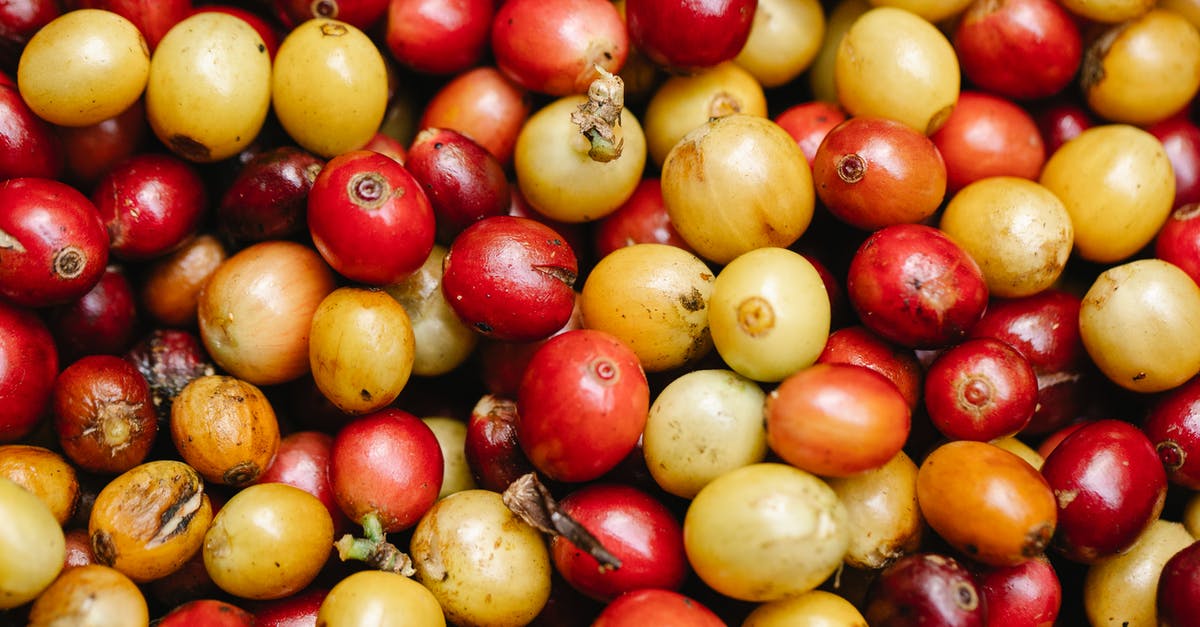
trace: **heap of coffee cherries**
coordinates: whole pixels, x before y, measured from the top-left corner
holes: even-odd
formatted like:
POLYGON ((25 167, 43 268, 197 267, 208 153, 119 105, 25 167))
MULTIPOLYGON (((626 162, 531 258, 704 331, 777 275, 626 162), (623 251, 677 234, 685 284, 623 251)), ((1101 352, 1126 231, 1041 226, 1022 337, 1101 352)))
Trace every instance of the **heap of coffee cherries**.
POLYGON ((1190 0, 266 0, 227 5, 188 0, 11 0, 0 7, 0 622, 37 625, 616 626, 1196 625, 1200 602, 1200 141, 1192 105, 1200 86, 1200 2, 1190 0))

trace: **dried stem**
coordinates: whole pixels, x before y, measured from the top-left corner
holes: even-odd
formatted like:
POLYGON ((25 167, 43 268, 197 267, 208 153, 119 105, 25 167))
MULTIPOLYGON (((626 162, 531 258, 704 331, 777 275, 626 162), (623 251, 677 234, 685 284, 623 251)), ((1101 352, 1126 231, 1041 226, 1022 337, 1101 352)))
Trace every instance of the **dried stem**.
POLYGON ((571 113, 571 118, 591 144, 588 154, 593 160, 606 163, 620 157, 623 146, 623 138, 620 134, 620 120, 623 108, 624 96, 624 85, 622 79, 597 65, 596 69, 599 75, 590 85, 588 91, 588 101, 579 105, 578 110, 571 113))
POLYGON ((599 562, 601 570, 613 570, 621 567, 621 561, 610 552, 583 526, 561 510, 559 505, 535 473, 529 473, 516 479, 503 493, 503 500, 507 507, 526 523, 544 533, 553 536, 561 535, 578 547, 585 551, 599 562))

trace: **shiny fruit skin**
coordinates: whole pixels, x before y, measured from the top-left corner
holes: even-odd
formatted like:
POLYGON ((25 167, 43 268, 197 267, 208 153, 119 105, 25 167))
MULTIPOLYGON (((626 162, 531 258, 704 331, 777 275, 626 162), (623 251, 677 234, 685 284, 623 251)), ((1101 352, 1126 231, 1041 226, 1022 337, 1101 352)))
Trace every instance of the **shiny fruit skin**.
POLYGON ((934 213, 942 202, 947 188, 947 166, 934 142, 922 133, 896 121, 881 117, 855 116, 829 131, 819 146, 813 159, 813 176, 818 196, 835 217, 861 230, 872 231, 893 224, 920 222, 934 213))
POLYGON ((1171 163, 1176 182, 1175 191, 1175 199, 1172 206, 1176 209, 1188 204, 1200 201, 1200 127, 1191 121, 1185 111, 1146 128, 1149 132, 1161 141, 1171 163))
POLYGON ((320 303, 335 287, 335 275, 318 253, 310 247, 289 241, 273 240, 252 245, 239 251, 221 263, 200 291, 198 299, 199 332, 205 348, 216 364, 231 374, 256 385, 278 384, 299 378, 310 371, 308 343, 312 317, 320 303))
POLYGON ((1090 109, 1102 118, 1114 122, 1148 126, 1168 118, 1187 107, 1200 88, 1200 35, 1192 23, 1175 11, 1155 8, 1123 23, 1114 25, 1099 34, 1085 52, 1080 81, 1084 96, 1090 109))
POLYGON ((911 423, 909 406, 897 388, 882 375, 864 367, 847 364, 818 364, 791 375, 768 395, 764 406, 768 443, 772 450, 790 464, 817 475, 838 477, 849 476, 882 466, 900 452, 908 436, 911 423))
POLYGON ((47 24, 30 38, 21 55, 16 77, 18 86, 25 101, 38 116, 54 124, 74 127, 91 125, 118 115, 138 100, 146 86, 152 63, 146 40, 132 22, 113 12, 94 9, 83 9, 65 13, 47 24))
POLYGON ((887 339, 906 347, 923 348, 946 346, 962 339, 983 314, 988 300, 988 293, 983 275, 975 261, 943 233, 932 227, 916 224, 905 224, 886 227, 872 234, 860 247, 851 261, 846 286, 851 303, 865 326, 887 339))
POLYGON ((214 599, 197 599, 183 604, 173 609, 162 618, 161 622, 157 623, 158 627, 190 627, 194 625, 204 625, 208 627, 252 627, 257 624, 255 616, 244 609, 230 603, 214 599))
POLYGON ((97 354, 118 354, 128 349, 134 339, 134 334, 140 330, 139 307, 128 273, 122 265, 110 264, 95 286, 76 301, 52 308, 48 313, 47 322, 59 348, 63 362, 71 362, 83 356, 97 354))
POLYGON ((284 129, 301 147, 323 158, 329 158, 362 148, 378 130, 384 118, 388 101, 386 64, 379 50, 363 31, 346 22, 327 18, 315 18, 299 24, 284 38, 275 56, 270 79, 270 90, 273 109, 284 129))
POLYGON ((1032 180, 1010 176, 990 176, 970 183, 953 195, 942 213, 938 227, 974 259, 983 273, 990 295, 994 297, 1015 298, 1037 294, 1051 287, 1063 273, 1073 248, 1074 230, 1070 214, 1055 194, 1032 180))
POLYGON ((901 122, 926 135, 934 133, 945 123, 959 95, 960 85, 960 69, 954 49, 946 37, 931 23, 911 12, 890 6, 882 6, 865 11, 849 28, 838 45, 834 73, 838 101, 851 116, 873 116, 889 118, 901 122))
POLYGON ((501 493, 521 476, 535 471, 520 447, 517 434, 517 409, 515 400, 493 394, 484 394, 473 408, 467 424, 467 432, 464 444, 464 454, 476 483, 482 488, 501 493))
POLYGON ((663 164, 661 181, 665 206, 672 222, 683 238, 701 257, 718 264, 725 264, 744 252, 764 246, 790 247, 807 229, 812 219, 815 200, 812 175, 803 152, 787 132, 770 120, 745 114, 733 114, 713 119, 691 131, 670 150, 663 164))
POLYGON ((12 85, 0 84, 0 115, 8 122, 0 132, 0 179, 26 177, 58 178, 63 173, 65 164, 65 151, 61 141, 49 123, 38 117, 25 103, 16 87, 12 85))
POLYGON ((280 428, 274 409, 260 388, 250 383, 224 374, 197 378, 190 382, 180 393, 171 407, 170 428, 171 438, 183 459, 209 482, 240 488, 253 483, 275 458, 280 440, 280 428))
POLYGON ((779 381, 813 364, 821 353, 829 333, 831 312, 828 294, 820 273, 806 257, 789 249, 764 247, 740 255, 722 268, 714 281, 708 305, 708 324, 714 347, 725 363, 738 373, 758 381, 779 381), (778 346, 788 346, 788 351, 775 351, 778 346))
POLYGON ((256 483, 281 483, 302 489, 318 499, 328 511, 333 521, 335 534, 345 532, 349 526, 349 521, 336 502, 329 475, 329 470, 333 439, 331 435, 317 431, 295 431, 282 438, 275 458, 269 467, 257 478, 256 483))
POLYGON ((962 440, 940 445, 922 462, 917 479, 917 496, 924 516, 931 528, 950 544, 972 559, 989 565, 1006 566, 1018 564, 1041 554, 1050 541, 1057 524, 1055 496, 1038 471, 1016 455, 985 442, 962 440), (961 516, 965 510, 978 515, 961 516))
POLYGON ((702 4, 683 2, 676 0, 631 0, 626 3, 626 20, 632 45, 656 65, 676 71, 687 72, 716 65, 721 62, 732 59, 741 51, 749 36, 757 6, 757 0, 719 0, 702 4))
POLYGON ((316 497, 296 487, 279 483, 264 483, 249 486, 236 493, 216 514, 206 534, 202 551, 206 570, 220 589, 239 597, 253 599, 278 599, 295 594, 312 582, 328 560, 333 545, 333 523, 324 506, 316 497))
POLYGON ((997 3, 973 1, 962 14, 952 39, 965 75, 971 82, 983 89, 1010 98, 1025 100, 1048 97, 1063 91, 1075 76, 1082 60, 1083 46, 1079 28, 1070 13, 1054 0, 1007 0, 997 3))
POLYGON ((547 476, 558 481, 579 482, 596 479, 616 466, 634 449, 643 431, 649 409, 649 386, 639 361, 631 349, 610 334, 600 331, 585 329, 569 331, 551 338, 534 353, 524 374, 518 395, 518 441, 533 465, 547 476))
POLYGON ((0 424, 0 441, 9 442, 21 439, 34 430, 49 406, 59 365, 54 339, 42 320, 33 311, 5 302, 0 302, 0 326, 6 338, 0 345, 0 401, 6 409, 0 424))
POLYGON ((360 524, 365 516, 372 514, 377 516, 385 534, 414 526, 436 500, 442 484, 444 463, 440 446, 432 430, 417 417, 397 409, 385 409, 357 419, 338 431, 333 444, 329 471, 335 497, 340 507, 353 522, 360 524), (406 460, 398 465, 395 460, 406 460))
POLYGON ((984 315, 968 335, 972 338, 991 337, 1015 347, 1029 361, 1038 379, 1038 406, 1023 433, 1033 435, 1046 434, 1083 413, 1088 377, 1085 373, 1086 354, 1080 337, 1078 319, 1081 303, 1080 297, 1059 289, 1050 288, 1033 295, 1011 299, 992 299, 984 315))
POLYGON ((647 138, 639 120, 628 106, 620 109, 619 124, 613 126, 623 143, 618 155, 607 161, 599 161, 590 156, 592 145, 571 117, 590 97, 583 95, 568 95, 549 102, 531 115, 520 128, 513 151, 513 163, 518 189, 525 201, 537 212, 553 220, 570 223, 580 223, 600 219, 616 210, 632 195, 642 177, 647 158, 647 138))
POLYGON ((325 164, 324 160, 295 146, 281 146, 259 153, 245 164, 219 199, 216 212, 221 231, 235 240, 243 242, 254 242, 272 239, 285 239, 302 233, 305 228, 308 195, 317 176, 325 164))
POLYGON ((173 327, 191 327, 197 323, 199 296, 205 285, 228 254, 224 244, 214 235, 202 234, 186 242, 178 250, 150 263, 146 273, 142 278, 138 291, 140 310, 151 320, 173 327))
POLYGON ((437 502, 422 518, 413 531, 409 549, 416 571, 415 577, 438 598, 448 620, 462 626, 516 627, 530 624, 543 609, 551 593, 551 563, 545 542, 538 531, 522 522, 509 510, 500 494, 492 491, 471 489, 456 493, 437 502))
POLYGON ((1046 158, 1043 140, 1032 116, 1012 101, 985 92, 963 91, 959 96, 954 109, 945 123, 931 138, 945 161, 948 189, 952 193, 975 181, 992 176, 1010 176, 1033 180, 1038 178, 1046 158))
POLYGON ((79 501, 80 487, 77 472, 64 456, 41 446, 22 444, 0 445, 0 476, 10 480, 34 494, 45 503, 60 525, 66 525, 75 513, 79 501))
POLYGON ((1200 371, 1200 287, 1183 271, 1169 263, 1158 259, 1141 259, 1108 268, 1097 277, 1083 298, 1079 316, 1080 335, 1085 348, 1095 364, 1110 380, 1124 388, 1141 392, 1161 392, 1182 384, 1200 371))
POLYGON ((958 627, 982 627, 987 624, 985 602, 970 572, 954 558, 946 555, 924 552, 907 556, 881 571, 869 588, 863 614, 871 625, 886 625, 890 627, 914 627, 933 624, 958 627))
POLYGON ((1166 474, 1151 441, 1136 426, 1113 419, 1103 419, 1088 424, 1069 435, 1047 455, 1041 472, 1052 488, 1058 504, 1058 526, 1053 545, 1060 554, 1072 561, 1089 564, 1130 547, 1140 534, 1162 511, 1165 502, 1167 482, 1166 474), (1095 525, 1096 520, 1109 521, 1104 525, 1095 525))
POLYGON ((135 583, 115 569, 97 564, 92 564, 74 568, 68 568, 36 599, 30 609, 29 622, 30 627, 48 627, 53 625, 68 624, 88 625, 96 627, 115 627, 119 625, 131 627, 146 627, 149 623, 149 612, 146 599, 135 583))
POLYGON ((341 625, 365 625, 378 623, 382 617, 391 617, 406 624, 423 627, 445 627, 445 619, 442 608, 433 594, 418 582, 399 574, 379 571, 360 571, 346 577, 333 586, 322 602, 316 618, 316 626, 321 627, 335 627, 341 625))
POLYGON ((763 89, 753 75, 733 61, 729 61, 689 74, 672 75, 660 84, 649 97, 643 118, 648 150, 653 162, 661 166, 672 148, 689 132, 714 118, 737 113, 765 118, 768 112, 766 96, 763 89))
POLYGON ((843 561, 846 566, 863 571, 878 571, 902 557, 918 550, 929 531, 919 507, 917 492, 918 466, 902 451, 880 467, 847 477, 825 479, 846 509, 850 541, 843 561))
POLYGON ((420 268, 433 246, 435 225, 433 209, 421 186, 405 168, 390 158, 375 152, 356 150, 337 155, 329 161, 317 176, 308 194, 307 221, 316 248, 335 271, 353 281, 375 285, 384 285, 396 282, 420 268))
POLYGON ((1142 430, 1154 445, 1155 449, 1167 472, 1170 483, 1194 490, 1200 489, 1200 378, 1194 378, 1165 393, 1153 403, 1141 425, 1142 430))
POLYGON ((1158 620, 1163 627, 1183 627, 1195 616, 1198 609, 1196 602, 1197 594, 1200 589, 1200 542, 1195 542, 1176 553, 1166 563, 1159 578, 1157 593, 1158 620))
POLYGON ((1154 246, 1154 256, 1177 266, 1200 284, 1200 219, 1200 203, 1191 203, 1177 208, 1171 213, 1166 222, 1155 237, 1154 246))
POLYGON ((392 403, 404 389, 411 375, 415 349, 415 338, 409 317, 402 305, 382 290, 348 286, 336 289, 324 299, 314 314, 309 341, 309 353, 314 381, 323 394, 344 413, 361 415, 382 409, 392 403))
POLYGON ((808 160, 811 168, 818 148, 829 132, 847 119, 846 114, 837 104, 816 100, 815 101, 794 105, 775 116, 773 120, 791 135, 795 139, 808 160))
POLYGON ((447 301, 465 324, 486 336, 501 340, 518 342, 544 339, 562 327, 570 317, 575 301, 574 285, 578 264, 574 251, 554 230, 532 219, 509 216, 494 216, 476 222, 464 230, 454 239, 443 261, 442 289, 447 301))
POLYGON ((532 100, 528 92, 509 79, 496 67, 482 66, 455 76, 435 93, 425 108, 417 125, 419 129, 438 128, 455 130, 471 138, 489 151, 507 168, 511 163, 518 134, 530 112, 532 100))
POLYGON ((1161 577, 1167 563, 1175 554, 1195 542, 1194 538, 1180 522, 1158 519, 1153 521, 1128 549, 1090 566, 1084 576, 1082 601, 1089 622, 1094 625, 1162 625, 1158 620, 1157 592, 1161 577))
POLYGON ((644 369, 650 372, 664 371, 697 362, 712 350, 712 343, 708 320, 715 276, 706 264, 694 254, 683 249, 664 244, 648 243, 622 247, 604 257, 592 267, 578 300, 584 327, 610 333, 634 351, 644 369))
POLYGON ((998 339, 981 338, 965 341, 940 353, 927 370, 924 385, 925 406, 933 423, 942 434, 952 439, 988 441, 1017 434, 1030 422, 1037 405, 1037 380, 1033 368, 1020 352, 998 339))
POLYGON ((700 603, 682 594, 668 590, 654 589, 643 589, 625 593, 607 604, 593 622, 592 627, 639 627, 645 625, 655 625, 661 627, 720 627, 727 624, 712 611, 700 603))
POLYGON ((841 363, 862 366, 873 370, 889 379, 898 389, 911 409, 916 409, 921 397, 924 370, 913 351, 888 341, 861 325, 854 325, 835 330, 829 336, 817 363, 841 363))
POLYGON ((606 0, 508 0, 498 8, 491 26, 491 47, 497 67, 518 84, 528 90, 554 96, 586 93, 591 82, 600 76, 596 66, 615 74, 623 67, 630 48, 627 31, 614 5, 606 0))
POLYGON ((726 472, 703 487, 688 506, 683 525, 685 550, 693 570, 709 587, 726 596, 748 601, 771 601, 803 593, 815 588, 841 567, 849 542, 847 514, 836 494, 825 482, 805 471, 781 463, 758 463, 726 472))
POLYGON ((671 223, 663 202, 660 178, 643 178, 631 196, 621 207, 598 222, 594 231, 594 253, 601 259, 617 249, 639 243, 655 243, 672 245, 691 252, 690 248, 671 223))
POLYGON ((1175 182, 1168 156, 1161 143, 1150 133, 1129 125, 1107 124, 1089 128, 1051 153, 1038 181, 1060 198, 1070 215, 1074 228, 1074 253, 1085 260, 1109 264, 1126 259, 1151 242, 1170 214, 1175 193, 1175 182))
POLYGON ((387 5, 385 42, 392 57, 404 65, 422 73, 453 75, 459 74, 479 64, 487 50, 495 3, 491 0, 471 0, 449 3, 438 0, 391 0, 387 5))
POLYGON ((30 602, 52 583, 64 567, 66 552, 63 532, 49 508, 32 493, 9 479, 0 478, 0 509, 7 523, 0 530, 0 545, 3 557, 0 561, 0 609, 10 609, 30 602))
POLYGON ((41 307, 74 301, 88 292, 100 279, 105 269, 109 254, 108 235, 99 212, 87 197, 68 185, 51 179, 17 178, 0 182, 0 205, 6 208, 0 217, 0 238, 6 242, 0 249, 0 295, 16 304, 28 307, 41 307))
POLYGON ((251 26, 239 18, 224 13, 200 13, 180 22, 160 41, 151 61, 149 81, 146 88, 146 113, 154 134, 176 154, 191 161, 205 163, 223 160, 236 154, 251 143, 262 128, 271 104, 271 61, 263 40, 251 26), (198 68, 215 68, 201 73, 198 68), (195 111, 205 111, 205 115, 195 115, 195 111))
POLYGON ((562 511, 585 527, 604 547, 620 560, 621 566, 615 569, 602 569, 595 558, 578 548, 563 535, 556 536, 551 542, 551 555, 556 569, 573 587, 590 597, 608 602, 627 592, 647 588, 679 590, 689 570, 684 551, 681 525, 672 512, 650 494, 629 486, 618 484, 592 484, 570 493, 560 501, 562 511))
POLYGON ((650 408, 642 438, 642 452, 651 477, 664 491, 683 498, 693 498, 705 485, 725 472, 746 465, 763 461, 768 451, 763 415, 764 393, 760 385, 730 370, 707 369, 690 371, 673 379, 659 392, 650 408))
POLYGON ((975 572, 976 580, 987 609, 987 624, 1017 627, 1043 627, 1053 624, 1059 614, 1063 598, 1062 584, 1050 560, 1043 556, 1031 559, 1015 566, 997 567, 976 567, 975 572))
POLYGON ((207 195, 201 175, 191 164, 179 158, 164 154, 144 154, 134 156, 113 167, 98 183, 90 197, 106 223, 110 239, 110 251, 118 258, 134 261, 155 258, 178 248, 196 233, 207 209, 207 195))
POLYGON ((511 193, 504 169, 498 160, 482 146, 460 132, 450 129, 427 128, 418 133, 408 151, 405 167, 421 185, 431 204, 440 241, 449 242, 466 227, 483 218, 507 214, 511 203, 511 193))

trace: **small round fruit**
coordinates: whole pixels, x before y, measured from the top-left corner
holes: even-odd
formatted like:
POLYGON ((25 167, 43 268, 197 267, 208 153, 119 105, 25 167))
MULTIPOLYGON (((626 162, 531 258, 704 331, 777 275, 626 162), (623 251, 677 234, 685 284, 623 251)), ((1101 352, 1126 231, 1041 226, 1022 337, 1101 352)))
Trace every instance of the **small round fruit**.
POLYGON ((309 340, 309 355, 314 381, 324 396, 344 413, 359 415, 382 409, 397 398, 408 382, 414 360, 415 340, 410 320, 403 306, 384 291, 352 287, 342 287, 329 294, 314 312, 309 340))
POLYGON ((67 569, 35 600, 30 609, 29 622, 30 627, 48 627, 71 624, 95 627, 144 627, 149 624, 149 611, 146 599, 136 584, 121 572, 96 563, 67 569))
POLYGON ((170 434, 176 448, 185 461, 209 482, 241 488, 253 482, 272 464, 279 447, 280 433, 277 417, 269 400, 257 386, 228 375, 211 375, 196 378, 187 384, 171 405, 170 434))
POLYGON ((384 59, 370 38, 353 25, 333 19, 315 18, 300 24, 285 37, 276 53, 271 74, 270 90, 273 109, 284 129, 302 148, 326 158, 362 148, 378 130, 384 118, 388 100, 388 77, 384 59))
POLYGON ((264 42, 252 26, 239 18, 225 13, 207 12, 194 15, 176 24, 159 43, 151 60, 149 78, 146 88, 146 113, 154 134, 176 154, 194 162, 214 162, 233 156, 252 142, 261 130, 270 106, 271 61, 264 42))
POLYGON ((1167 488, 1166 473, 1151 441, 1139 428, 1129 423, 1113 419, 1104 419, 1086 423, 1061 441, 1046 457, 1041 472, 1053 490, 1058 506, 1058 525, 1053 547, 1066 558, 1079 563, 1092 564, 1130 547, 1150 524, 1159 517, 1164 507, 1167 488), (1107 524, 1096 525, 1101 520, 1107 524))
POLYGON ((318 611, 316 624, 325 626, 378 624, 389 617, 406 625, 425 627, 445 627, 445 617, 437 599, 428 589, 416 581, 396 573, 369 570, 354 573, 341 580, 331 589, 322 602, 318 611))
POLYGON ((979 338, 965 341, 940 353, 927 369, 924 385, 925 407, 934 426, 945 436, 954 439, 989 441, 1014 435, 1029 423, 1037 406, 1037 376, 1027 359, 1013 347, 995 338, 979 338))
POLYGON ((469 490, 453 494, 435 504, 422 518, 414 530, 409 550, 416 570, 415 576, 438 600, 450 621, 457 625, 468 626, 520 627, 531 622, 545 606, 550 594, 552 568, 544 540, 538 531, 519 520, 507 507, 498 493, 486 490, 469 490))
POLYGON ((1158 591, 1164 569, 1173 556, 1196 541, 1181 523, 1159 519, 1152 522, 1131 547, 1124 551, 1089 567, 1083 582, 1083 605, 1091 625, 1166 625, 1159 618, 1158 591))
POLYGON ((1179 386, 1200 371, 1200 287, 1184 272, 1170 263, 1155 259, 1143 259, 1112 267, 1100 274, 1083 298, 1079 316, 1079 326, 1084 346, 1094 362, 1108 378, 1122 387, 1139 392, 1158 392, 1179 386))
POLYGON ((520 193, 537 212, 552 219, 571 223, 597 220, 615 211, 632 195, 641 179, 647 155, 646 139, 640 122, 628 108, 621 109, 619 125, 613 125, 624 144, 617 157, 604 163, 590 157, 591 144, 572 117, 580 105, 589 101, 587 96, 567 96, 553 101, 533 114, 520 129, 514 149, 513 164, 520 193))
POLYGON ((1096 39, 1085 52, 1081 76, 1082 87, 1089 108, 1101 117, 1111 121, 1146 126, 1159 122, 1187 107, 1200 89, 1200 35, 1195 26, 1179 13, 1164 9, 1153 9, 1129 21, 1111 26, 1096 39))
POLYGON ((1014 565, 1042 554, 1055 532, 1057 517, 1055 496, 1038 471, 1016 455, 984 442, 961 440, 940 445, 922 462, 917 479, 917 496, 925 519, 933 530, 950 544, 974 560, 994 566, 1014 565), (972 512, 972 516, 962 516, 963 511, 972 512))
POLYGON ((204 538, 203 559, 207 573, 222 590, 239 597, 253 599, 276 599, 291 595, 305 588, 316 576, 328 560, 333 542, 333 523, 328 511, 319 499, 300 489, 283 483, 266 483, 248 486, 237 493, 218 511, 204 538))
POLYGON ((40 118, 58 125, 73 127, 89 126, 117 116, 138 101, 146 87, 151 65, 149 47, 137 26, 117 13, 96 9, 82 9, 64 13, 37 31, 24 46, 17 71, 17 84, 23 99, 40 118))
POLYGON ((642 438, 642 451, 650 474, 662 490, 687 499, 693 498, 705 485, 725 472, 763 460, 767 454, 766 432, 763 422, 764 392, 758 384, 730 370, 695 370, 675 378, 659 392, 650 409, 642 438))
POLYGON ((807 229, 813 217, 815 195, 808 161, 795 141, 782 127, 768 119, 744 114, 733 114, 713 119, 687 133, 669 152, 663 164, 661 180, 664 201, 669 217, 682 237, 701 257, 724 265, 741 254, 764 246, 790 247, 807 229))
POLYGON ((783 248, 765 247, 742 254, 725 266, 716 277, 709 300, 708 320, 714 346, 727 365, 739 374, 758 381, 775 382, 813 364, 820 355, 829 334, 831 312, 828 295, 820 275, 810 262, 798 253, 783 248))
POLYGON ((920 510, 917 495, 918 466, 902 451, 881 467, 847 477, 826 479, 846 509, 850 540, 844 563, 852 568, 870 571, 881 569, 919 548, 926 530, 926 525, 920 510))
POLYGON ((1091 127, 1053 152, 1043 168, 1040 183, 1060 198, 1070 217, 1074 228, 1074 252, 1087 262, 1112 263, 1126 259, 1150 243, 1169 217, 1175 193, 1175 180, 1168 156, 1160 141, 1148 132, 1132 126, 1112 124, 1091 127))
POLYGON ((936 132, 947 120, 959 95, 960 69, 953 46, 935 25, 911 12, 893 7, 879 7, 867 11, 856 20, 842 38, 837 50, 834 75, 838 101, 853 116, 879 116, 899 121, 926 135, 936 132))
POLYGON ((989 177, 969 184, 952 197, 942 213, 939 228, 975 260, 983 274, 990 295, 1005 298, 1015 298, 1039 293, 1053 285, 1064 270, 1074 242, 1074 228, 1069 212, 1055 194, 1036 182, 1014 177, 989 177))
POLYGON ((579 482, 594 480, 613 469, 634 450, 644 430, 649 407, 649 385, 635 353, 612 334, 592 329, 577 329, 554 336, 538 348, 527 365, 518 394, 518 441, 532 464, 549 478, 560 481, 579 482))
POLYGON ((213 511, 200 474, 185 463, 172 460, 156 460, 139 465, 114 478, 97 494, 89 517, 88 528, 93 552, 98 563, 116 568, 136 582, 143 583, 162 578, 178 570, 199 551, 213 516, 213 511))
POLYGON ((709 586, 721 594, 745 601, 773 601, 812 590, 837 570, 846 552, 849 539, 844 508, 831 488, 818 478, 800 469, 778 463, 758 463, 729 471, 706 485, 689 505, 683 525, 686 555, 696 574, 709 586))
POLYGON ((876 231, 861 245, 850 262, 846 286, 850 302, 864 325, 886 339, 910 348, 943 347, 960 341, 981 318, 988 303, 988 292, 983 275, 977 263, 944 233, 932 227, 919 224, 898 224, 876 231))
POLYGON ((703 261, 688 251, 667 244, 645 243, 620 248, 601 259, 591 270, 581 291, 580 306, 584 327, 606 332, 616 337, 633 350, 645 370, 653 372, 668 370, 692 363, 708 354, 712 347, 709 325, 709 306, 715 279, 713 273, 703 261))
POLYGON ((66 545, 62 529, 47 506, 32 493, 7 478, 0 478, 0 512, 6 522, 0 529, 0 609, 9 609, 24 605, 36 597, 53 582, 63 568, 66 555, 66 545))
POLYGON ((844 477, 880 467, 893 458, 903 447, 909 433, 911 422, 909 406, 897 387, 882 375, 865 367, 847 364, 818 364, 791 375, 767 396, 764 411, 769 447, 789 464, 818 475, 844 477))

